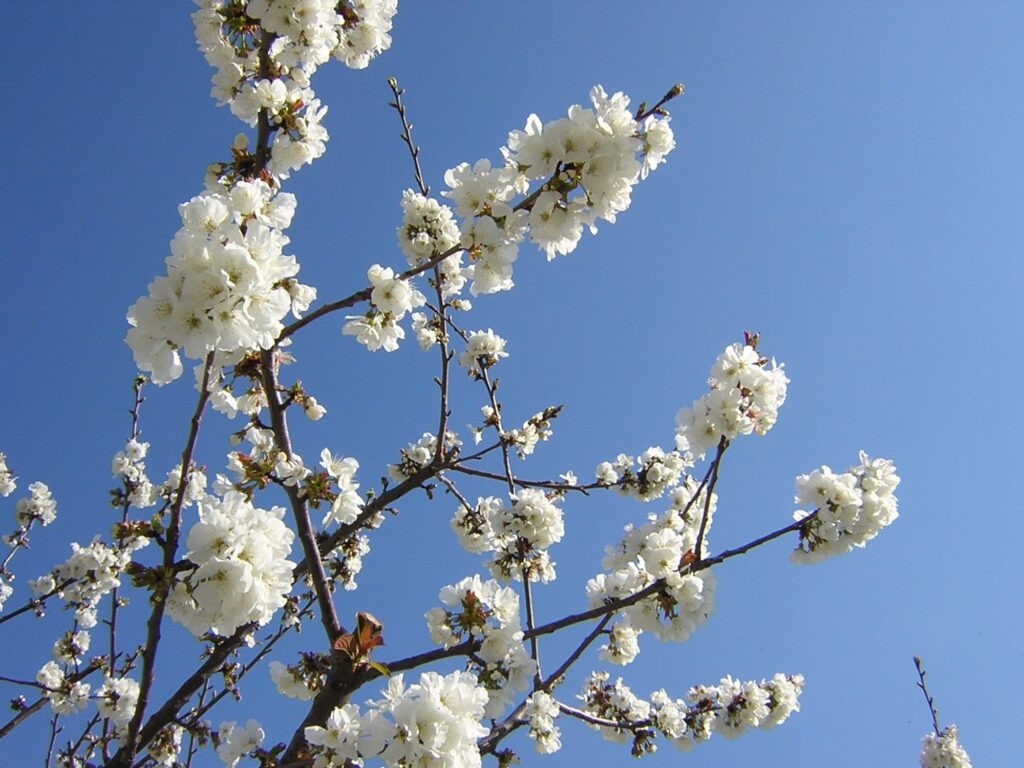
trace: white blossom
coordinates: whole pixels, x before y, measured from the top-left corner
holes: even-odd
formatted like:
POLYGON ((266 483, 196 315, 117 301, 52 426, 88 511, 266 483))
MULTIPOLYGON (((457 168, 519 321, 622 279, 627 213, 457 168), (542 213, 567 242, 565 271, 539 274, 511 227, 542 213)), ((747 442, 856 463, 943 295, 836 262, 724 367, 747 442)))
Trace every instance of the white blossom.
POLYGON ((276 507, 268 511, 254 507, 242 494, 230 492, 221 499, 209 495, 199 503, 199 520, 188 533, 186 558, 197 567, 176 581, 167 603, 168 614, 198 637, 208 631, 227 636, 241 625, 252 622, 262 625, 268 622, 276 610, 282 607, 291 588, 294 563, 286 559, 291 550, 294 534, 283 522, 284 509, 276 507))
POLYGON ((939 734, 929 733, 923 738, 920 759, 921 768, 971 768, 971 762, 970 757, 958 741, 958 731, 956 725, 950 725, 939 734))
POLYGON ((257 721, 250 719, 243 728, 233 721, 222 722, 217 731, 218 743, 216 749, 217 755, 228 768, 235 768, 241 758, 252 750, 261 746, 265 737, 265 733, 257 721))
POLYGON ((29 485, 30 497, 20 499, 15 506, 15 517, 17 524, 21 527, 26 528, 36 520, 43 526, 51 524, 56 518, 56 503, 47 485, 41 482, 35 482, 29 485))
POLYGON ((897 500, 894 491, 900 480, 891 461, 883 459, 871 459, 862 450, 859 464, 838 476, 826 465, 796 479, 796 502, 810 509, 794 512, 794 519, 801 520, 810 517, 812 509, 818 512, 801 527, 799 547, 792 553, 792 561, 799 563, 812 563, 849 551, 855 547, 862 547, 898 517, 897 500))
POLYGON ((0 496, 5 497, 10 495, 16 488, 16 478, 9 468, 6 462, 6 455, 0 452, 0 496))
POLYGON ((39 671, 36 676, 36 680, 44 689, 44 694, 54 712, 61 715, 66 715, 81 711, 88 705, 90 684, 80 681, 74 681, 67 679, 64 672, 55 661, 48 661, 39 671))
POLYGON ((776 365, 775 361, 760 357, 751 344, 733 344, 725 349, 716 360, 709 379, 710 391, 687 408, 680 409, 676 418, 676 444, 679 451, 689 451, 702 458, 708 450, 717 446, 722 439, 731 440, 738 436, 754 433, 764 435, 775 423, 779 409, 785 400, 788 382, 781 365, 776 365))
POLYGON ((96 693, 97 697, 97 709, 100 715, 111 720, 118 725, 126 725, 134 714, 139 694, 139 683, 130 678, 114 678, 108 677, 96 693))

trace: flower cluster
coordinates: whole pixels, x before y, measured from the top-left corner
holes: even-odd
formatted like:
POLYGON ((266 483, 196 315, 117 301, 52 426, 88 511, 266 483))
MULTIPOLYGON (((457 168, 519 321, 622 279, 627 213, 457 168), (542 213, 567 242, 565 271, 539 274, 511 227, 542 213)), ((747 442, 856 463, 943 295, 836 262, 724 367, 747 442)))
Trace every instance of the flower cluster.
POLYGON ((91 637, 88 631, 79 630, 77 631, 67 631, 55 641, 52 650, 52 654, 55 660, 67 664, 81 664, 85 653, 87 653, 91 644, 91 637))
POLYGON ((53 711, 58 714, 65 715, 76 713, 86 708, 89 701, 90 683, 69 679, 59 665, 54 661, 48 661, 39 671, 36 676, 36 680, 44 689, 44 693, 53 711))
POLYGON ((183 727, 175 723, 161 729, 149 744, 148 751, 148 757, 152 759, 156 766, 163 768, 173 768, 178 765, 177 758, 180 752, 183 732, 183 727))
POLYGON ((951 724, 938 734, 930 733, 923 738, 920 759, 921 768, 971 768, 971 761, 969 755, 959 743, 957 726, 951 724))
POLYGON ((584 710, 590 714, 605 721, 606 724, 591 724, 607 741, 622 742, 632 735, 634 757, 653 750, 651 743, 654 734, 650 727, 651 703, 633 694, 629 687, 619 678, 613 683, 609 683, 609 674, 605 672, 593 672, 586 680, 582 691, 578 698, 582 701, 584 710))
POLYGON ((107 677, 104 683, 96 692, 96 703, 99 716, 109 719, 119 726, 124 726, 130 721, 135 711, 139 694, 139 683, 130 678, 115 678, 107 677))
POLYGON ((294 195, 277 192, 263 180, 238 181, 231 190, 207 191, 178 207, 183 224, 171 244, 172 255, 166 259, 167 273, 150 283, 148 296, 140 298, 128 311, 129 331, 126 338, 140 370, 149 371, 154 382, 161 385, 177 378, 182 372, 179 350, 191 359, 204 359, 209 352, 221 352, 225 358, 240 359, 246 351, 270 348, 283 328, 282 320, 288 312, 299 313, 307 308, 315 292, 291 279, 300 270, 294 258, 282 253, 289 240, 282 232, 289 226, 295 207, 294 195))
POLYGON ((48 486, 41 482, 35 482, 29 485, 30 496, 19 500, 15 506, 15 519, 18 526, 24 529, 36 522, 43 526, 51 524, 56 518, 56 500, 53 499, 48 486))
POLYGON ((520 624, 518 595, 512 589, 499 586, 495 580, 483 581, 476 575, 442 589, 438 597, 444 606, 433 608, 425 614, 432 641, 447 648, 468 639, 481 640, 481 646, 472 667, 479 683, 489 692, 485 715, 496 719, 511 702, 514 692, 526 689, 537 667, 525 650, 520 624))
POLYGON ((241 758, 254 749, 261 746, 265 737, 265 733, 257 721, 250 719, 243 728, 234 721, 222 722, 217 730, 217 755, 228 768, 235 768, 241 758))
POLYGON ((124 449, 116 453, 111 464, 112 476, 121 478, 124 484, 125 501, 138 508, 146 508, 154 505, 167 488, 163 486, 154 485, 146 474, 145 458, 148 452, 149 444, 132 438, 125 445, 124 449))
MULTIPOLYGON (((403 194, 401 204, 403 215, 402 223, 397 230, 398 243, 411 266, 418 266, 434 257, 447 252, 460 243, 460 231, 450 208, 436 200, 407 189, 403 194)), ((448 256, 445 262, 454 257, 448 256)))
POLYGON ((485 331, 475 331, 467 333, 466 344, 466 349, 459 355, 458 364, 472 374, 480 375, 482 371, 494 366, 499 360, 509 356, 505 351, 505 339, 497 335, 490 328, 485 331))
POLYGON ((550 546, 560 541, 564 534, 563 513, 544 492, 538 489, 521 489, 509 508, 493 497, 480 498, 475 508, 459 507, 450 523, 464 548, 473 553, 493 552, 493 557, 487 564, 496 578, 522 580, 524 572, 529 581, 552 581, 555 577, 554 563, 550 559, 547 551, 550 546))
POLYGON ((544 123, 535 115, 530 115, 523 131, 510 132, 507 147, 502 150, 505 165, 495 168, 485 159, 472 166, 464 163, 446 172, 445 180, 450 190, 442 194, 454 202, 457 214, 462 217, 461 244, 474 261, 467 271, 473 295, 512 289, 512 267, 526 234, 551 258, 574 250, 586 225, 595 233, 597 220, 614 222, 617 214, 629 207, 632 187, 662 160, 675 145, 667 116, 647 116, 640 122, 628 111, 629 99, 620 93, 609 96, 598 84, 590 92, 591 109, 576 105, 569 109, 567 117, 544 123), (527 193, 531 182, 543 180, 538 189, 518 206, 510 205, 515 196, 527 193))
POLYGON ((681 409, 676 416, 676 442, 678 451, 691 451, 695 456, 702 456, 722 440, 733 440, 736 436, 753 433, 764 435, 775 423, 779 409, 785 400, 788 382, 782 366, 769 359, 761 357, 755 349, 756 339, 749 339, 746 345, 733 344, 720 354, 712 368, 709 383, 710 391, 693 403, 691 407, 681 409))
POLYGON ((269 666, 269 673, 278 693, 286 697, 301 700, 311 700, 323 684, 325 666, 322 662, 322 658, 319 654, 303 653, 301 663, 294 665, 286 665, 278 661, 270 661, 269 666))
POLYGON ((717 500, 713 493, 710 497, 690 477, 674 489, 670 496, 671 507, 660 516, 650 515, 646 523, 641 527, 626 526, 624 537, 618 546, 607 548, 602 564, 605 571, 587 583, 588 602, 593 608, 602 605, 606 600, 626 598, 659 582, 662 586, 648 597, 622 609, 623 619, 616 624, 604 653, 606 660, 620 664, 630 663, 636 655, 636 636, 643 631, 653 632, 660 640, 682 642, 708 619, 715 607, 714 596, 716 581, 709 569, 690 572, 688 565, 695 557, 695 550, 702 519, 706 531, 710 528, 717 500))
MULTIPOLYGON (((400 450, 401 459, 399 464, 389 464, 387 470, 390 477, 397 482, 410 478, 433 461, 437 447, 437 437, 432 433, 425 431, 417 441, 400 450)), ((447 454, 457 449, 462 444, 457 436, 450 431, 445 433, 443 444, 444 453, 447 454)))
POLYGON ((834 474, 828 465, 796 478, 796 503, 818 511, 811 517, 810 511, 800 510, 794 513, 794 520, 809 518, 800 530, 800 543, 792 555, 793 561, 799 563, 813 563, 864 545, 898 517, 897 500, 894 491, 900 481, 892 463, 884 459, 870 459, 862 450, 858 465, 841 474, 834 474))
POLYGON ((355 522, 365 502, 358 493, 359 483, 355 481, 355 474, 359 468, 359 463, 355 458, 334 457, 326 447, 321 453, 321 464, 329 478, 339 487, 323 520, 324 525, 331 521, 341 524, 350 524, 355 522))
POLYGON ((689 690, 686 699, 672 699, 664 689, 653 692, 649 701, 639 698, 619 679, 610 684, 608 673, 591 673, 580 697, 587 712, 607 722, 594 725, 607 740, 624 741, 630 736, 633 740, 633 754, 637 756, 655 750, 654 737, 659 732, 678 749, 689 750, 695 742, 707 741, 714 732, 732 739, 750 728, 769 729, 783 722, 795 711, 799 711, 799 696, 804 683, 803 676, 775 674, 770 680, 740 682, 727 675, 717 686, 695 686, 689 690))
POLYGON ((597 466, 596 475, 598 482, 610 486, 615 486, 619 493, 643 501, 650 501, 661 497, 665 492, 679 483, 684 470, 693 464, 677 451, 666 452, 659 447, 650 447, 635 459, 625 454, 619 454, 613 462, 602 462, 597 466))
POLYGON ((372 702, 364 714, 357 705, 347 704, 331 713, 324 727, 312 726, 305 729, 306 740, 318 751, 315 768, 339 768, 376 756, 386 765, 419 766, 435 768, 476 768, 482 764, 476 742, 488 732, 481 724, 487 699, 486 691, 480 687, 471 673, 457 671, 443 677, 433 672, 422 673, 419 683, 406 688, 401 673, 390 678, 382 700, 372 702))
POLYGON ((425 303, 425 298, 409 281, 396 277, 393 270, 374 264, 368 271, 367 275, 372 287, 370 311, 360 316, 349 316, 342 330, 343 334, 355 336, 358 342, 366 346, 368 350, 375 351, 382 348, 386 351, 396 351, 400 340, 406 335, 399 323, 406 314, 425 303))
POLYGON ((5 497, 10 495, 16 488, 16 477, 8 467, 5 454, 0 451, 0 497, 5 497))
POLYGON ((75 610, 75 620, 81 629, 89 629, 97 624, 96 606, 103 597, 121 585, 120 575, 131 562, 131 552, 148 544, 148 539, 141 537, 130 537, 121 540, 120 546, 112 547, 95 538, 88 546, 83 547, 76 542, 71 543, 72 555, 64 562, 45 575, 29 582, 29 587, 36 596, 55 594, 65 602, 66 606, 75 610))
POLYGON ((687 701, 673 699, 663 690, 656 691, 651 698, 652 707, 651 714, 652 724, 677 748, 687 750, 696 742, 708 740, 714 732, 726 738, 734 738, 750 728, 769 729, 783 722, 795 711, 799 711, 799 697, 804 683, 803 676, 775 674, 770 680, 740 682, 727 675, 717 686, 695 686, 688 692, 687 701))
POLYGON ((209 495, 199 503, 199 520, 188 533, 186 558, 196 567, 177 581, 168 599, 167 608, 169 615, 198 637, 208 631, 226 636, 248 622, 267 623, 275 611, 284 605, 292 584, 292 562, 285 559, 291 550, 294 534, 282 521, 285 509, 276 507, 268 511, 254 507, 241 493, 230 492, 221 499, 209 495))
POLYGON ((554 725, 554 721, 558 716, 560 711, 557 703, 552 696, 545 691, 539 689, 528 698, 524 714, 529 723, 529 737, 535 741, 536 751, 541 754, 551 754, 561 749, 560 729, 554 725))
POLYGON ((364 68, 375 55, 390 47, 391 20, 397 10, 397 0, 356 0, 340 3, 324 0, 197 0, 201 8, 193 16, 197 44, 215 71, 211 95, 247 124, 256 126, 258 113, 263 109, 269 127, 275 132, 268 166, 271 173, 281 177, 322 155, 328 136, 320 122, 326 111, 309 86, 316 68, 333 57, 353 68, 364 68), (262 26, 263 38, 253 33, 262 26))

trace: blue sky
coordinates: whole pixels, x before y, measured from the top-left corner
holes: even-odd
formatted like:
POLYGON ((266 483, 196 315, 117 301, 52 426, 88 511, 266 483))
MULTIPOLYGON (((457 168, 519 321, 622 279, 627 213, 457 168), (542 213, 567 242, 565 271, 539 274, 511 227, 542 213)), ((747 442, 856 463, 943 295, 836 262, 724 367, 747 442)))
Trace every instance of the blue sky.
MULTIPOLYGON (((404 264, 394 239, 401 191, 413 184, 384 79, 393 74, 404 88, 428 183, 439 192, 445 168, 490 157, 533 111, 546 120, 561 116, 596 83, 653 103, 676 81, 687 87, 672 109, 677 150, 635 193, 631 209, 555 263, 524 247, 516 267, 516 291, 477 300, 473 325, 502 333, 512 356, 499 369, 508 412, 520 420, 550 404, 566 404, 554 437, 521 472, 532 479, 570 470, 588 478, 599 461, 672 441, 674 412, 701 394, 714 356, 748 329, 761 331, 762 349, 785 363, 792 383, 777 426, 766 438, 738 441, 725 462, 712 548, 731 547, 790 521, 794 477, 823 463, 844 470, 862 449, 894 460, 902 477, 900 519, 866 549, 810 569, 791 566, 782 541, 719 568, 718 613, 684 646, 658 646, 648 637, 639 661, 621 672, 639 695, 663 686, 682 695, 691 684, 801 671, 807 679, 801 712, 777 730, 709 744, 687 757, 664 745, 647 763, 784 766, 913 765, 930 718, 915 683, 912 654, 923 656, 944 722, 956 722, 976 765, 1010 765, 1015 714, 1007 703, 1024 680, 1020 614, 1021 572, 1019 347, 1024 146, 1023 7, 1010 2, 548 3, 530 0, 512 5, 403 1, 396 19, 393 48, 364 72, 324 66, 313 85, 330 110, 328 155, 287 182, 299 201, 290 248, 325 301, 362 287, 369 263, 404 264)), ((204 166, 223 157, 240 124, 208 97, 210 70, 193 46, 189 3, 5 6, 9 68, 0 88, 9 118, 0 154, 8 180, 1 191, 5 290, 0 309, 5 348, 0 445, 21 482, 46 481, 59 499, 60 521, 13 562, 20 579, 33 578, 67 555, 67 540, 109 531, 109 460, 127 436, 133 367, 123 313, 160 271, 178 220, 175 206, 200 191, 204 166)), ((410 344, 394 355, 370 354, 340 333, 340 316, 314 323, 296 342, 297 374, 330 412, 297 434, 308 464, 324 445, 359 459, 365 490, 404 445, 435 425, 432 363, 410 344)), ((410 497, 374 542, 358 591, 338 598, 342 618, 367 609, 385 622, 386 659, 425 649, 429 643, 422 617, 442 587, 481 567, 460 553, 447 525, 453 504, 410 497)), ((561 578, 536 598, 544 620, 582 608, 584 581, 598 571, 603 546, 651 510, 614 495, 566 504, 566 539, 554 552, 561 578)), ((154 476, 171 466, 184 438, 192 391, 185 380, 149 393, 142 422, 154 476)), ((0 675, 30 676, 47 658, 46 628, 25 620, 2 627, 0 675)), ((548 761, 629 765, 628 749, 566 725, 566 751, 548 761)), ((260 683, 227 718, 285 721, 292 711, 260 683)), ((201 461, 220 469, 229 425, 216 416, 204 434, 201 461)), ((476 419, 480 393, 458 381, 455 425, 476 419)), ((27 732, 0 747, 8 757, 39 738, 27 732)))

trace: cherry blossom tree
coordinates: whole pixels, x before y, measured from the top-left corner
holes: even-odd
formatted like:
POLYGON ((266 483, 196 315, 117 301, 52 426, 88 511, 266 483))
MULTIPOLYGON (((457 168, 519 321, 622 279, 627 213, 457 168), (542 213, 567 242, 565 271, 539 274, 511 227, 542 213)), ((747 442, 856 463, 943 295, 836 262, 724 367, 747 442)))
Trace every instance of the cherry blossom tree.
MULTIPOLYGON (((669 111, 685 88, 662 84, 640 102, 600 86, 568 97, 564 117, 529 116, 491 156, 448 169, 437 196, 423 173, 404 89, 390 78, 390 103, 409 168, 409 188, 395 191, 397 251, 381 245, 359 284, 329 291, 306 284, 286 233, 298 206, 288 182, 328 149, 327 110, 311 84, 341 67, 366 68, 388 49, 396 0, 201 0, 193 18, 198 46, 214 70, 212 97, 241 122, 195 196, 179 205, 180 222, 162 269, 127 311, 126 341, 138 368, 128 433, 112 460, 114 517, 45 573, 15 580, 18 553, 57 516, 58 503, 44 482, 23 483, 15 444, 0 454, 0 496, 11 498, 14 520, 0 574, 0 632, 50 612, 64 619, 49 662, 23 677, 2 679, 17 692, 0 737, 34 727, 46 763, 117 768, 208 764, 278 766, 467 766, 537 759, 562 749, 562 725, 577 720, 639 758, 663 746, 704 749, 702 742, 782 725, 797 710, 804 680, 798 670, 765 670, 762 679, 710 678, 639 694, 628 681, 645 645, 684 642, 716 612, 716 573, 752 549, 785 539, 794 563, 807 565, 863 547, 896 518, 898 476, 891 461, 852 451, 849 469, 812 468, 796 477, 793 518, 737 546, 711 547, 711 534, 730 447, 770 432, 787 397, 788 376, 756 332, 739 328, 715 359, 694 367, 689 403, 681 402, 670 443, 608 457, 588 476, 534 477, 528 462, 554 436, 563 405, 543 402, 526 414, 509 407, 498 375, 524 351, 472 318, 475 303, 514 290, 517 258, 560 258, 578 250, 630 207, 634 188, 670 159, 675 143, 669 111), (387 467, 363 467, 358 448, 295 422, 318 422, 344 395, 307 389, 298 372, 317 363, 292 351, 309 327, 334 323, 341 344, 363 345, 366 355, 383 355, 411 345, 422 350, 422 376, 435 382, 433 427, 398 448, 387 467), (453 583, 438 582, 436 602, 407 609, 426 618, 420 651, 389 656, 390 631, 358 597, 361 566, 401 508, 441 509, 436 536, 452 536, 475 560, 475 569, 453 583), (565 511, 616 493, 635 513, 571 606, 547 598, 559 572, 554 554, 573 540, 565 511), (143 430, 148 405, 170 387, 196 390, 178 465, 154 475, 143 430), (301 701, 303 714, 287 726, 219 717, 262 674, 284 699, 301 701), (179 656, 199 659, 172 682, 157 673, 179 656), (226 442, 207 437, 211 423, 230 424, 226 442)), ((953 726, 940 731, 932 706, 935 733, 925 738, 922 766, 970 766, 953 726)))

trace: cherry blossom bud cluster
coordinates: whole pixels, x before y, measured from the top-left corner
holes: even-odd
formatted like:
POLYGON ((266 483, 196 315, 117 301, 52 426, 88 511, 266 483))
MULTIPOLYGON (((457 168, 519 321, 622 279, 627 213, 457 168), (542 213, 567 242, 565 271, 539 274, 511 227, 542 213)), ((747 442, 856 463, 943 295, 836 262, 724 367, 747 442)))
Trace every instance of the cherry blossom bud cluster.
POLYGON ((544 492, 538 489, 521 489, 512 505, 507 507, 498 500, 491 497, 479 499, 475 509, 459 507, 450 523, 464 548, 475 553, 494 553, 487 565, 495 577, 504 580, 522 580, 524 571, 529 581, 551 582, 555 577, 554 563, 550 559, 547 551, 550 546, 560 541, 564 534, 563 513, 544 492))
POLYGON ((660 163, 675 145, 667 116, 649 116, 639 123, 628 110, 629 99, 621 93, 608 95, 599 84, 590 91, 592 109, 574 105, 565 117, 544 124, 535 114, 529 116, 524 130, 510 132, 502 166, 494 169, 486 159, 471 165, 464 163, 446 172, 445 180, 450 190, 442 194, 455 202, 456 212, 462 218, 461 243, 473 259, 468 271, 473 295, 512 289, 512 267, 526 234, 551 258, 573 252, 586 225, 595 233, 597 220, 614 222, 617 214, 629 207, 632 187, 660 163), (511 206, 514 197, 526 194, 532 181, 543 180, 543 184, 520 206, 511 206))
POLYGON ((481 375, 481 371, 488 369, 496 364, 500 359, 508 357, 505 348, 506 340, 494 333, 491 328, 484 331, 472 331, 467 334, 466 349, 459 355, 458 364, 472 374, 481 375))
POLYGON ((398 324, 407 313, 425 304, 425 298, 409 281, 396 277, 393 269, 374 264, 368 271, 367 275, 372 287, 371 296, 371 308, 365 315, 348 317, 342 331, 344 335, 352 335, 371 352, 380 349, 395 351, 400 340, 405 338, 404 329, 398 324))
POLYGON ((921 768, 971 768, 971 762, 970 757, 958 741, 958 730, 956 725, 949 725, 940 734, 930 733, 923 738, 920 759, 921 768))
POLYGON ((90 684, 80 681, 75 681, 66 677, 65 673, 55 661, 48 661, 37 673, 36 680, 44 689, 44 694, 54 712, 61 715, 73 714, 86 708, 89 702, 90 684))
POLYGON ((216 752, 221 761, 229 768, 234 768, 243 757, 253 750, 261 746, 265 737, 265 732, 256 720, 250 719, 243 728, 234 721, 221 722, 217 732, 216 745, 216 752))
POLYGON ((607 547, 602 563, 605 572, 591 579, 586 586, 590 607, 601 606, 606 600, 626 598, 661 581, 663 585, 650 596, 622 609, 623 620, 616 624, 603 654, 608 661, 619 664, 629 663, 636 655, 636 636, 642 631, 650 631, 663 641, 684 642, 695 629, 704 624, 715 609, 715 578, 709 569, 689 573, 688 564, 694 557, 699 529, 706 512, 705 532, 710 528, 717 500, 713 494, 709 500, 704 489, 697 493, 698 486, 690 477, 670 493, 671 507, 660 516, 650 515, 646 523, 639 527, 627 526, 622 541, 615 547, 607 547))
POLYGON ((291 310, 295 315, 307 309, 313 290, 295 291, 293 277, 300 270, 294 258, 282 253, 289 240, 282 232, 289 226, 295 207, 294 195, 276 192, 266 182, 258 180, 238 182, 230 191, 208 191, 179 206, 182 225, 171 244, 172 255, 166 259, 167 273, 150 283, 148 296, 139 299, 127 312, 130 329, 126 338, 140 370, 148 371, 156 384, 166 384, 182 374, 179 350, 192 359, 204 359, 209 352, 223 353, 226 358, 240 359, 247 351, 271 348, 283 328, 282 319, 291 310))
POLYGON ((703 457, 708 450, 718 445, 722 439, 731 440, 738 436, 754 433, 764 435, 775 423, 779 409, 785 400, 789 381, 781 365, 760 356, 752 345, 732 344, 718 357, 712 368, 709 383, 710 391, 687 408, 680 409, 676 418, 676 446, 679 451, 691 451, 694 456, 703 457))
POLYGON ((5 497, 10 495, 16 488, 16 477, 7 466, 6 459, 6 455, 0 452, 0 497, 5 497))
POLYGON ((683 471, 693 465, 685 456, 676 451, 666 452, 658 447, 650 447, 635 459, 625 454, 619 454, 613 462, 602 462, 597 466, 596 475, 598 482, 610 486, 615 486, 619 493, 643 501, 649 501, 659 498, 669 489, 676 486, 680 482, 683 471))
POLYGON ((529 723, 529 737, 534 740, 536 751, 541 754, 551 754, 561 749, 560 729, 554 723, 560 712, 558 705, 552 696, 543 690, 537 690, 527 700, 524 715, 529 723))
POLYGON ((103 597, 121 585, 120 576, 131 560, 131 552, 148 544, 148 539, 141 537, 130 537, 120 541, 119 546, 111 547, 96 538, 86 548, 75 542, 71 543, 72 555, 64 562, 43 576, 28 583, 33 593, 38 596, 56 593, 66 606, 75 610, 75 620, 81 628, 88 629, 97 625, 96 606, 103 597))
MULTIPOLYGON (((856 547, 862 547, 898 517, 897 500, 894 491, 900 481, 892 462, 884 459, 871 459, 862 450, 858 465, 841 474, 834 474, 828 465, 796 478, 796 503, 818 512, 800 528, 800 542, 791 559, 797 563, 815 563, 835 555, 845 553, 856 547)), ((811 511, 799 510, 794 513, 794 520, 803 520, 811 515, 811 511)))
POLYGON ((275 611, 283 606, 291 589, 294 563, 286 559, 291 550, 294 534, 282 520, 285 510, 279 507, 268 510, 258 509, 240 493, 230 492, 221 499, 209 495, 199 502, 199 520, 188 533, 186 558, 196 567, 176 581, 167 603, 168 614, 198 637, 209 631, 221 635, 229 635, 242 625, 251 622, 262 625, 268 622, 275 611))
POLYGON ((512 701, 514 692, 528 689, 537 666, 524 647, 519 614, 519 598, 515 591, 492 580, 482 581, 478 574, 441 589, 439 596, 443 606, 432 608, 425 616, 432 641, 446 648, 469 639, 481 641, 480 649, 471 666, 480 685, 487 689, 488 697, 485 713, 487 717, 497 718, 512 701))
POLYGON ((305 736, 317 754, 314 768, 341 768, 376 756, 387 766, 430 766, 434 768, 476 768, 482 764, 476 741, 489 732, 481 723, 488 696, 471 673, 456 671, 446 676, 431 672, 422 673, 418 683, 406 688, 402 674, 392 676, 381 700, 370 703, 363 714, 357 705, 347 704, 332 711, 324 726, 310 726, 305 729, 305 736))

